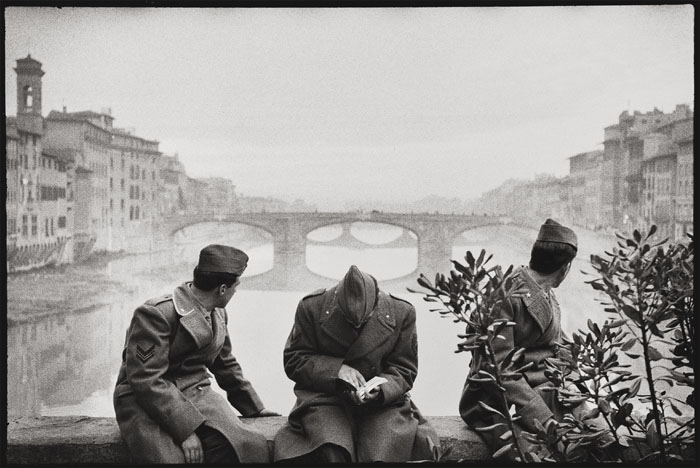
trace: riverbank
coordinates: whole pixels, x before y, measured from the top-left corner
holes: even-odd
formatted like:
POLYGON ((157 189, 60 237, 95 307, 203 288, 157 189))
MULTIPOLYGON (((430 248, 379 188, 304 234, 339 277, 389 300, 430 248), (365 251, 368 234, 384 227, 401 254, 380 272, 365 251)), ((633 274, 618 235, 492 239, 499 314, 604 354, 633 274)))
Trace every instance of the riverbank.
POLYGON ((99 306, 95 299, 99 296, 128 293, 134 291, 134 286, 109 277, 106 271, 109 262, 129 256, 125 252, 93 254, 83 262, 65 265, 51 266, 25 272, 10 273, 7 277, 7 308, 8 326, 29 321, 39 320, 48 315, 67 311, 76 312, 83 311, 88 312, 99 306))

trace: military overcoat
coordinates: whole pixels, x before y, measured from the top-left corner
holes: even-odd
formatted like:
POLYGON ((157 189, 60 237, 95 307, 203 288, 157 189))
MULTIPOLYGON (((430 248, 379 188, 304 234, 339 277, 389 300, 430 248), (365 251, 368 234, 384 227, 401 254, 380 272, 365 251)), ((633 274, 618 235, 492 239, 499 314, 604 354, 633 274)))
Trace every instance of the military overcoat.
MULTIPOLYGON (((553 407, 554 392, 542 392, 542 386, 549 382, 544 373, 544 359, 555 356, 557 352, 556 343, 561 341, 562 334, 560 308, 552 290, 548 292, 542 289, 529 274, 527 267, 519 267, 515 273, 516 280, 524 292, 524 296, 511 298, 499 312, 499 317, 515 322, 515 326, 506 328, 500 333, 506 340, 493 339, 493 346, 497 361, 502 361, 509 351, 515 348, 525 348, 523 363, 534 362, 533 367, 524 372, 525 378, 504 382, 508 403, 514 404, 521 418, 518 422, 529 431, 535 431, 534 419, 538 419, 542 424, 559 410, 553 407)), ((485 426, 499 422, 493 418, 493 414, 486 411, 477 403, 481 401, 495 408, 501 408, 493 388, 466 380, 459 406, 460 416, 471 426, 485 426)), ((479 355, 474 355, 470 367, 469 376, 475 375, 481 369, 486 370, 479 355)))
POLYGON ((359 333, 345 320, 337 302, 336 287, 326 290, 320 290, 307 296, 299 302, 293 327, 285 346, 283 357, 285 372, 295 383, 294 390, 297 400, 288 418, 288 423, 280 429, 275 439, 274 460, 283 460, 302 456, 329 442, 344 447, 355 461, 363 462, 370 461, 400 462, 412 460, 433 458, 433 446, 439 450, 440 444, 438 436, 411 400, 409 392, 417 375, 417 342, 415 309, 411 304, 380 291, 376 308, 359 333), (389 379, 382 387, 383 399, 360 406, 354 406, 340 393, 336 383, 341 364, 346 364, 358 370, 366 380, 378 375, 389 379))
POLYGON ((120 431, 134 461, 149 463, 185 463, 181 443, 203 423, 221 432, 231 444, 241 462, 269 462, 270 455, 265 435, 246 426, 236 415, 231 405, 244 416, 252 415, 263 409, 263 404, 250 383, 244 378, 240 365, 231 353, 231 343, 227 327, 227 314, 224 308, 215 308, 210 314, 194 296, 189 288, 189 282, 177 287, 173 294, 150 300, 136 309, 126 335, 121 364, 113 397, 115 412, 120 431), (220 386, 226 392, 228 400, 210 388, 211 372, 220 386))

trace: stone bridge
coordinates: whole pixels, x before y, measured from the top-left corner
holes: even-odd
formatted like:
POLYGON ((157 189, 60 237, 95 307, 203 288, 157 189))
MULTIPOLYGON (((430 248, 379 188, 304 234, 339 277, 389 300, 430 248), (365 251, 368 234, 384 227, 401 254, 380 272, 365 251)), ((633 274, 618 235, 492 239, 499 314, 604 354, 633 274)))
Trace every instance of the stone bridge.
POLYGON ((402 285, 408 277, 414 278, 419 273, 431 275, 438 271, 449 270, 452 245, 455 238, 462 232, 482 226, 507 223, 506 219, 498 217, 457 215, 433 213, 389 213, 374 211, 370 212, 303 212, 197 213, 165 218, 160 225, 161 233, 167 240, 186 227, 205 222, 236 223, 257 227, 272 235, 274 253, 273 268, 268 272, 245 282, 257 288, 264 288, 268 285, 274 285, 274 289, 287 289, 300 284, 300 279, 306 279, 316 287, 327 286, 333 281, 315 274, 306 267, 306 244, 318 242, 308 241, 307 234, 319 228, 334 225, 347 226, 356 222, 378 223, 399 227, 414 234, 416 238, 418 257, 416 270, 409 275, 392 281, 402 285))

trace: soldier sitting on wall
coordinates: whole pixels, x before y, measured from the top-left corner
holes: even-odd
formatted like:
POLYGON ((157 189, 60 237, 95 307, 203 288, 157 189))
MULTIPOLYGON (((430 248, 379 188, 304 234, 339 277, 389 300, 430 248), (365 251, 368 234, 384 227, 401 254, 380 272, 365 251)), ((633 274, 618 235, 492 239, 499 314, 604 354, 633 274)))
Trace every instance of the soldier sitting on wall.
MULTIPOLYGON (((496 360, 500 362, 513 348, 524 348, 523 363, 534 362, 534 366, 524 371, 525 378, 505 382, 507 404, 514 405, 521 419, 514 423, 516 431, 536 432, 535 419, 545 426, 551 418, 561 421, 566 411, 580 414, 587 409, 583 404, 568 410, 557 400, 555 392, 544 390, 552 385, 544 374, 544 360, 555 356, 558 350, 557 343, 562 343, 561 312, 554 291, 566 278, 577 253, 577 235, 569 228, 548 218, 540 229, 536 240, 532 248, 529 266, 521 266, 515 272, 515 280, 524 291, 523 297, 511 297, 501 310, 499 317, 515 322, 515 327, 506 327, 500 333, 505 339, 492 341, 496 360)), ((461 418, 472 428, 484 428, 503 421, 479 405, 480 401, 496 408, 502 408, 491 388, 466 380, 459 406, 461 418)), ((509 442, 499 437, 509 429, 505 424, 495 429, 479 433, 494 452, 509 442)), ((469 376, 473 376, 484 368, 480 356, 476 355, 471 362, 469 376)), ((604 427, 604 421, 592 419, 588 423, 604 427)), ((513 448, 507 455, 512 460, 516 455, 513 448)))
POLYGON ((274 459, 308 463, 322 463, 360 461, 406 462, 410 460, 431 459, 440 446, 439 437, 411 400, 409 393, 417 373, 417 342, 415 309, 410 303, 380 291, 374 278, 353 265, 336 287, 311 293, 299 302, 293 327, 284 349, 284 365, 286 373, 295 383, 296 403, 288 418, 288 423, 276 434, 274 459), (356 391, 376 375, 387 381, 367 393, 356 391))
POLYGON ((277 416, 278 414, 265 409, 254 389, 244 377, 240 366, 232 354, 225 307, 235 293, 240 277, 247 265, 248 256, 236 248, 220 245, 209 245, 200 251, 199 262, 194 271, 194 281, 185 283, 176 288, 173 294, 150 300, 136 309, 127 333, 122 362, 113 398, 118 426, 134 461, 149 463, 234 463, 269 462, 270 456, 265 435, 242 423, 232 410, 231 404, 245 417, 277 416), (220 387, 227 392, 228 401, 211 389, 208 371, 212 371, 220 387))

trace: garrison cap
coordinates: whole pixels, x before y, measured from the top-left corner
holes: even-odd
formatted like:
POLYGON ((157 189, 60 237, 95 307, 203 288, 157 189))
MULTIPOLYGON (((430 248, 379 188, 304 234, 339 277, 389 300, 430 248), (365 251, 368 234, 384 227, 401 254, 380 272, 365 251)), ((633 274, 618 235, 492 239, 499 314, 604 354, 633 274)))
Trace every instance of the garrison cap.
POLYGON ((339 283, 336 290, 338 304, 345 319, 357 329, 370 318, 378 300, 378 287, 376 279, 367 273, 363 272, 356 266, 352 265, 344 277, 339 283))
POLYGON ((205 247, 200 251, 199 260, 197 267, 199 271, 205 272, 228 273, 237 275, 241 275, 247 267, 248 255, 242 251, 233 247, 215 244, 212 244, 205 247))
POLYGON ((536 241, 544 241, 568 244, 577 249, 577 237, 573 230, 560 224, 549 218, 541 225, 536 241))

